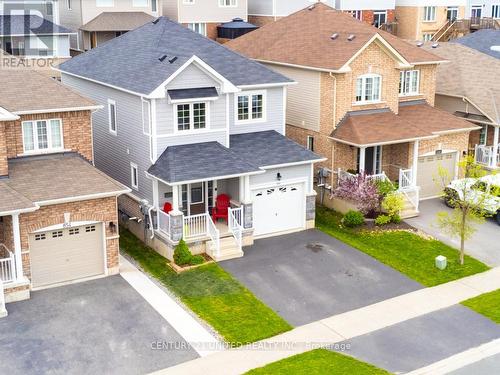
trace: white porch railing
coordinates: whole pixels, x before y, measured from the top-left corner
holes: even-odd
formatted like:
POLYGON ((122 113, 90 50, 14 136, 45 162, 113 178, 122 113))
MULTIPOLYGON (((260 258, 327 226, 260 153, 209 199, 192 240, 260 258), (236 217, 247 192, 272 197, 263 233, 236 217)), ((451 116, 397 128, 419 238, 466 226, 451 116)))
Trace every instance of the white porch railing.
POLYGON ((242 239, 243 231, 242 220, 243 210, 240 206, 240 208, 231 209, 230 207, 228 210, 228 219, 229 229, 233 236, 237 244, 240 251, 242 250, 242 239))
POLYGON ((0 244, 0 250, 7 254, 7 258, 0 258, 0 279, 5 283, 13 282, 16 278, 15 269, 15 261, 14 254, 9 250, 7 248, 4 244, 0 244))
MULTIPOLYGON (((343 170, 339 168, 338 171, 338 181, 350 180, 355 179, 357 178, 359 174, 353 174, 349 172, 343 170)), ((380 181, 384 181, 389 180, 387 176, 383 170, 381 173, 368 175, 365 177, 369 180, 373 180, 377 182, 380 181)))
POLYGON ((3 285, 3 282, 0 278, 0 318, 7 316, 7 311, 5 307, 5 297, 3 285))
POLYGON ((410 167, 410 169, 400 169, 399 172, 399 190, 406 190, 411 189, 414 187, 413 182, 413 171, 410 167))
POLYGON ((207 234, 210 238, 214 246, 214 252, 215 256, 219 256, 220 254, 220 233, 212 219, 208 213, 205 213, 206 217, 206 230, 207 234))
POLYGON ((164 234, 168 236, 170 236, 171 231, 170 224, 170 215, 167 213, 163 211, 159 210, 158 213, 158 230, 162 232, 164 234))
POLYGON ((184 239, 188 239, 193 238, 206 236, 208 231, 208 220, 212 221, 208 213, 203 213, 198 215, 186 216, 183 217, 183 235, 184 239))
POLYGON ((382 173, 369 175, 367 177, 368 180, 372 180, 376 182, 380 182, 387 181, 389 180, 384 171, 380 172, 382 173))
POLYGON ((494 167, 500 164, 500 147, 497 151, 496 156, 494 154, 494 146, 479 145, 475 145, 475 159, 476 163, 484 165, 491 167, 494 167))

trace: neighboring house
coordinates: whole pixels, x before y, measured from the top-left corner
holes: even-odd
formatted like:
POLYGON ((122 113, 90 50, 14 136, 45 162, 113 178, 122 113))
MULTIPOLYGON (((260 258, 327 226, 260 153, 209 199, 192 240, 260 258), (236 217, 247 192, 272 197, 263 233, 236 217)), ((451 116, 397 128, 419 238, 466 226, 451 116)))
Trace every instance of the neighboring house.
MULTIPOLYGON (((319 0, 333 8, 347 12, 356 18, 378 27, 384 24, 391 24, 394 20, 395 0, 375 0, 371 1, 355 0, 319 0)), ((249 14, 249 21, 259 26, 272 22, 312 5, 319 1, 313 0, 248 0, 249 14)))
POLYGON ((52 79, 28 70, 11 70, 1 69, 0 74, 0 198, 0 279, 8 302, 29 298, 31 288, 40 288, 78 279, 118 273, 118 233, 117 196, 130 190, 114 181, 92 166, 91 162, 93 158, 91 112, 101 108, 93 102, 79 95, 52 79))
POLYGON ((314 226, 315 196, 313 185, 313 164, 322 158, 285 137, 285 115, 286 91, 293 81, 218 44, 164 17, 160 18, 107 43, 94 51, 80 55, 61 65, 62 82, 106 107, 93 115, 95 158, 96 166, 109 175, 132 188, 133 192, 120 200, 120 209, 129 220, 131 229, 141 236, 145 236, 145 229, 150 229, 146 239, 153 235, 152 246, 172 260, 173 246, 183 237, 195 253, 206 252, 218 260, 243 255, 242 245, 251 244, 255 237, 268 236, 305 229, 314 226), (226 222, 214 221, 211 216, 217 199, 222 193, 230 196, 232 206, 226 222))
POLYGON ((186 26, 202 35, 214 40, 218 38, 218 25, 229 22, 235 19, 240 19, 247 22, 247 0, 162 0, 162 15, 166 16, 173 20, 186 26))
POLYGON ((500 60, 486 55, 478 51, 459 44, 451 43, 441 43, 435 48, 425 44, 424 48, 450 62, 438 67, 437 73, 436 96, 435 106, 465 119, 481 127, 481 130, 472 132, 469 141, 477 162, 490 168, 500 168, 500 152, 499 148, 500 132, 500 80, 494 78, 500 73, 500 60))
POLYGON ((56 24, 35 14, 0 14, 0 48, 8 54, 25 58, 51 58, 64 59, 70 57, 70 37, 74 32, 66 28, 56 24))
POLYGON ((481 0, 483 1, 475 0, 467 0, 466 17, 469 18, 487 18, 500 19, 500 0, 481 0))
POLYGON ((478 31, 456 39, 455 39, 450 42, 461 44, 468 47, 498 59, 500 59, 500 30, 478 30, 478 31))
POLYGON ((479 127, 434 107, 436 69, 443 59, 411 44, 321 4, 317 4, 312 10, 306 9, 228 43, 227 46, 295 80, 299 84, 288 89, 287 113, 287 135, 328 159, 320 165, 332 174, 325 185, 336 186, 338 178, 349 176, 346 171, 364 172, 378 179, 389 179, 396 182, 412 207, 404 215, 417 214, 419 199, 439 196, 441 189, 437 179, 438 166, 444 167, 452 178, 457 177, 456 164, 468 150, 469 133, 479 127))

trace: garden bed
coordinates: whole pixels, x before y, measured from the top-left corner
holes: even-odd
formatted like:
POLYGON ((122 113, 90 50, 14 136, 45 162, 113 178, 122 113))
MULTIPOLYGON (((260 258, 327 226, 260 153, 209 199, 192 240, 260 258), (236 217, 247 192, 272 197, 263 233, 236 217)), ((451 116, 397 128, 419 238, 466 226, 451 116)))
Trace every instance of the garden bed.
POLYGON ((168 265, 178 274, 182 273, 183 272, 195 269, 211 263, 214 263, 214 261, 211 257, 206 254, 199 254, 204 258, 204 262, 200 264, 194 265, 186 265, 180 266, 176 264, 174 263, 176 262, 169 262, 168 265))

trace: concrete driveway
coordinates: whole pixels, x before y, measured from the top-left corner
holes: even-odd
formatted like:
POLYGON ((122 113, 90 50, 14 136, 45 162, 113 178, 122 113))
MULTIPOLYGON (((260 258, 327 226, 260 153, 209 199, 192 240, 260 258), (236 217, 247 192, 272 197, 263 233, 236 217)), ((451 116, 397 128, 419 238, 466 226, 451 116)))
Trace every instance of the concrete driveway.
MULTIPOLYGON (((493 218, 488 218, 484 224, 477 226, 478 230, 471 239, 466 242, 466 253, 491 266, 500 266, 500 227, 493 218)), ((453 210, 446 206, 440 198, 427 200, 420 202, 420 216, 405 220, 411 225, 456 248, 460 248, 460 241, 456 238, 452 238, 444 233, 437 227, 436 222, 437 213, 443 211, 451 212, 453 210)))
MULTIPOLYGON (((500 326, 487 318, 461 305, 457 305, 428 314, 364 335, 356 337, 346 342, 350 344, 350 350, 346 353, 359 359, 373 364, 396 374, 409 372, 426 366, 467 350, 500 338, 500 326)), ((487 367, 496 366, 489 362, 482 364, 487 367)), ((457 372, 461 374, 479 374, 474 372, 457 372)))
POLYGON ((253 246, 244 249, 245 257, 219 263, 264 302, 291 324, 297 326, 361 307, 419 289, 421 285, 371 257, 317 230, 310 230, 287 235, 257 240, 253 246))
POLYGON ((30 300, 7 304, 9 316, 0 320, 0 374, 115 374, 138 374, 147 373, 197 358, 197 354, 167 322, 120 276, 113 276, 107 278, 34 292, 30 300), (153 350, 151 346, 161 347, 153 342, 175 342, 178 349, 173 349, 162 346, 163 350, 153 350))

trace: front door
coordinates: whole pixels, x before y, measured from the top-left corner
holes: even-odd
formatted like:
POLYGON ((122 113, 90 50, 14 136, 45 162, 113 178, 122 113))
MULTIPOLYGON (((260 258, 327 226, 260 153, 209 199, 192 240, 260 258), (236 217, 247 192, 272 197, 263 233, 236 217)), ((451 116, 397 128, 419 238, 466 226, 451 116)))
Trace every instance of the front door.
POLYGON ((386 12, 384 11, 375 11, 374 14, 374 26, 378 28, 383 24, 387 23, 386 22, 386 12))
MULTIPOLYGON (((374 146, 372 147, 367 147, 365 150, 365 166, 364 170, 366 174, 378 174, 382 172, 382 146, 374 146)), ((359 164, 360 156, 360 151, 358 148, 358 157, 357 155, 358 165, 357 169, 360 173, 360 162, 359 164)))
POLYGON ((447 20, 451 22, 455 22, 458 17, 458 8, 456 7, 448 7, 447 10, 447 20))
POLYGON ((214 184, 211 180, 207 182, 202 182, 182 185, 182 206, 184 214, 189 216, 201 214, 207 212, 211 212, 213 205, 214 184))
POLYGON ((478 6, 472 6, 471 9, 471 18, 481 18, 482 14, 482 6, 480 5, 476 5, 478 6))
POLYGON ((370 147, 366 149, 365 154, 365 173, 369 175, 375 174, 374 173, 374 156, 375 158, 374 151, 374 147, 370 147))

